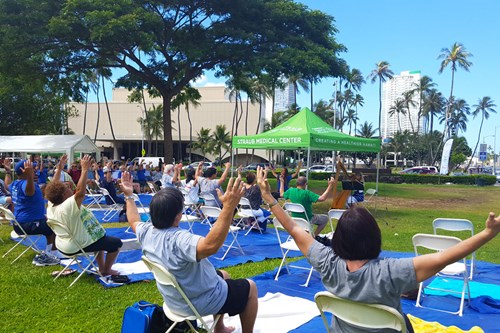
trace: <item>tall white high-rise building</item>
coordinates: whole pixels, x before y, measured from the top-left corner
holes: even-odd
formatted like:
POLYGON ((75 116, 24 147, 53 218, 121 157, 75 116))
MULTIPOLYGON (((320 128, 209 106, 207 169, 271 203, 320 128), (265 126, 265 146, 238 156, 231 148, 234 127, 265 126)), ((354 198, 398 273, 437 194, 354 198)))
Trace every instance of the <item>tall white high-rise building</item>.
POLYGON ((291 105, 296 103, 295 97, 294 88, 293 84, 285 84, 287 85, 283 88, 276 88, 275 91, 274 110, 275 112, 279 112, 289 110, 289 109, 291 105))
POLYGON ((421 75, 420 71, 404 71, 399 74, 401 75, 396 75, 390 80, 383 83, 382 88, 382 104, 381 127, 382 139, 392 137, 398 131, 403 131, 408 130, 411 132, 416 132, 423 133, 423 119, 419 119, 418 115, 420 99, 417 92, 413 97, 413 105, 409 104, 409 110, 406 110, 406 104, 405 107, 405 115, 401 114, 390 114, 390 110, 398 99, 403 99, 403 93, 415 89, 418 85, 420 81, 421 75))

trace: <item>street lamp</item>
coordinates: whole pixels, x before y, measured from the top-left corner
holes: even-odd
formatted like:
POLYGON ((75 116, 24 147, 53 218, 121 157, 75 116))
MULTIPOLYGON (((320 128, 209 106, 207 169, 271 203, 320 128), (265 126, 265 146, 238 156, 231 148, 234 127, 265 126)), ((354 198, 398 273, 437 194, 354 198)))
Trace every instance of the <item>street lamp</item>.
POLYGON ((141 134, 142 138, 141 145, 141 154, 142 158, 144 156, 143 152, 144 152, 144 118, 144 111, 141 107, 140 105, 137 105, 138 109, 139 107, 142 113, 141 122, 141 134))
POLYGON ((497 162, 496 145, 496 131, 500 126, 500 125, 495 127, 494 142, 493 157, 494 161, 493 166, 493 175, 496 175, 496 166, 497 162))
MULTIPOLYGON (((488 136, 483 136, 483 144, 485 144, 485 138, 494 137, 494 135, 486 135, 488 136)), ((482 161, 483 167, 484 165, 484 161, 482 161)), ((494 160, 495 162, 495 159, 494 160)))

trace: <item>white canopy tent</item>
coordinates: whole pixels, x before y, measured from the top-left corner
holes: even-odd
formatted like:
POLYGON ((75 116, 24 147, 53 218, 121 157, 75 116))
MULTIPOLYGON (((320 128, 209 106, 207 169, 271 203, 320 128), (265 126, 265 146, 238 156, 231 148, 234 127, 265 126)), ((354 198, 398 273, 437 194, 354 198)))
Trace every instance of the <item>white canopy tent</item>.
POLYGON ((68 163, 71 164, 74 153, 98 153, 99 149, 87 135, 28 135, 26 136, 0 136, 0 153, 4 152, 11 153, 66 153, 68 156, 68 163))

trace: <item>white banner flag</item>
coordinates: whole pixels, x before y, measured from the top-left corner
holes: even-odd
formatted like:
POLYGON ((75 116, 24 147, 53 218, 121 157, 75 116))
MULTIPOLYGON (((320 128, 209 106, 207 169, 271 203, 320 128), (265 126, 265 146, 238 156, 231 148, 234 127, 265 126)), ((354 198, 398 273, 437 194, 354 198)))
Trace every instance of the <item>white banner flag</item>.
POLYGON ((454 139, 448 139, 445 144, 443 148, 441 163, 440 174, 445 175, 447 175, 449 171, 449 162, 453 140, 454 139))

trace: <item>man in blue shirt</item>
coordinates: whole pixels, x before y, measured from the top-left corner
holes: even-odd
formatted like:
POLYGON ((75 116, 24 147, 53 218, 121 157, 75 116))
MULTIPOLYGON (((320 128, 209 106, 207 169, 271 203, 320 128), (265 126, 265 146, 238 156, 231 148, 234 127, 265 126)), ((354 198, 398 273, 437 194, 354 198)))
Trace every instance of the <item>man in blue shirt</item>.
MULTIPOLYGON (((31 160, 22 160, 15 165, 15 169, 18 179, 13 182, 10 186, 10 191, 12 195, 12 200, 14 204, 14 215, 17 221, 28 235, 44 235, 47 241, 46 254, 36 257, 33 261, 34 265, 41 266, 54 265, 60 263, 55 257, 58 251, 55 246, 55 235, 51 228, 47 225, 45 213, 45 204, 41 189, 35 184, 34 177, 34 170, 31 160)), ((16 225, 14 225, 15 232, 19 234, 23 234, 22 230, 16 225)))

